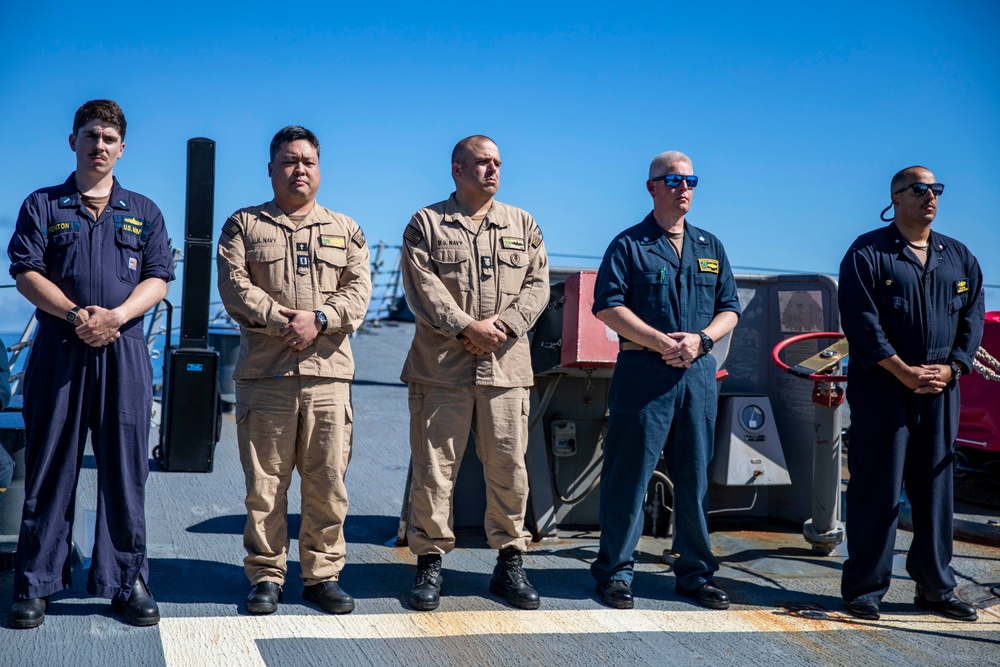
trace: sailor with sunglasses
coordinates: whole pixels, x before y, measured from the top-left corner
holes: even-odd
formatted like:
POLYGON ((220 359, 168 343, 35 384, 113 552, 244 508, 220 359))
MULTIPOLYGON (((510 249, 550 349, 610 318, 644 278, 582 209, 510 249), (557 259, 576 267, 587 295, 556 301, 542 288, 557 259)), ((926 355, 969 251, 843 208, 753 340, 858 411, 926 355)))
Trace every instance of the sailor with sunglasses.
POLYGON ((880 601, 890 587, 900 492, 904 487, 912 508, 913 536, 905 567, 916 585, 915 606, 960 620, 976 621, 977 609, 954 596, 956 582, 952 568, 953 475, 952 462, 960 409, 958 376, 969 371, 982 335, 985 309, 979 262, 963 244, 931 229, 944 188, 927 168, 916 166, 899 171, 890 182, 891 203, 881 214, 890 224, 858 237, 840 265, 839 304, 842 326, 851 347, 847 395, 852 417, 848 466, 851 477, 846 496, 848 559, 843 568, 842 593, 848 612, 861 619, 878 620, 880 601), (884 217, 894 207, 894 219, 884 217))
POLYGON ((698 180, 688 156, 672 150, 656 157, 651 163, 646 187, 653 200, 653 210, 643 221, 619 234, 607 249, 595 283, 594 315, 619 334, 621 344, 610 392, 610 416, 601 481, 600 551, 591 568, 600 600, 611 608, 633 608, 632 584, 635 552, 643 526, 643 496, 662 451, 674 486, 675 538, 672 546, 679 555, 674 564, 676 592, 707 608, 724 609, 729 607, 729 596, 712 582, 718 564, 711 550, 707 526, 708 465, 713 456, 715 419, 717 411, 716 364, 710 353, 714 343, 735 328, 740 311, 736 285, 723 245, 715 236, 690 224, 686 218, 698 180))

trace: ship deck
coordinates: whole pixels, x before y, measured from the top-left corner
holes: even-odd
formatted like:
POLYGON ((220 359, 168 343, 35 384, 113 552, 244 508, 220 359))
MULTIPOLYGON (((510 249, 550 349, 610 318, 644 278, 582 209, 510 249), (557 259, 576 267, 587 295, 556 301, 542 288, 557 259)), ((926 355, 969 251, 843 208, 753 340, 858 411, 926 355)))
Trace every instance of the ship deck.
MULTIPOLYGON (((152 588, 164 618, 155 628, 133 628, 112 614, 107 600, 90 598, 85 591, 86 570, 76 569, 72 588, 54 596, 45 624, 29 631, 0 628, 0 665, 215 665, 265 666, 426 664, 445 665, 577 665, 588 662, 637 665, 956 665, 995 664, 1000 637, 1000 601, 991 590, 1000 580, 1000 545, 991 539, 956 541, 953 565, 959 580, 958 595, 980 607, 979 623, 963 623, 918 610, 912 605, 914 587, 903 566, 910 533, 899 531, 892 588, 883 603, 881 621, 858 621, 843 612, 838 589, 844 548, 827 558, 812 554, 795 525, 714 522, 712 543, 723 567, 716 577, 735 602, 729 611, 705 610, 674 594, 670 566, 662 559, 667 540, 644 538, 639 546, 634 611, 611 610, 597 602, 588 568, 597 551, 597 534, 577 532, 534 544, 525 561, 531 579, 543 598, 540 611, 514 610, 486 590, 495 555, 479 532, 462 532, 457 550, 445 557, 445 594, 437 612, 413 612, 404 601, 413 579, 415 559, 405 547, 394 547, 408 464, 406 387, 397 379, 413 326, 400 324, 357 335, 352 342, 356 358, 354 451, 347 478, 351 507, 346 526, 349 553, 340 583, 358 599, 355 613, 331 617, 301 599, 296 539, 292 541, 289 573, 279 611, 265 618, 246 615, 241 604, 249 587, 242 569, 243 487, 232 413, 226 414, 212 474, 165 473, 152 464, 147 490, 148 548, 152 588)), ((80 477, 80 501, 91 511, 95 505, 96 470, 89 456, 80 477)), ((5 625, 12 573, 0 572, 0 618, 5 625)), ((291 531, 296 535, 300 500, 295 482, 289 497, 291 531)), ((964 507, 962 521, 988 523, 998 517, 964 507)))

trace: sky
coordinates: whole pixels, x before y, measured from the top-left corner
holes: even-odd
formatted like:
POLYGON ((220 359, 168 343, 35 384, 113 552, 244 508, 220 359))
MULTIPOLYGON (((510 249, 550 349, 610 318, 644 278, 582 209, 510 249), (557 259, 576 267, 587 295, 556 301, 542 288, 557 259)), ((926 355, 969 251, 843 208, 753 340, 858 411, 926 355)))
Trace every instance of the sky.
MULTIPOLYGON (((503 162, 499 200, 528 210, 541 225, 553 265, 595 266, 615 233, 640 221, 652 206, 644 184, 650 159, 666 149, 690 154, 700 181, 688 220, 720 237, 737 272, 774 269, 835 274, 845 250, 859 234, 883 225, 878 214, 889 202, 889 180, 903 166, 925 165, 947 186, 933 228, 967 243, 983 265, 988 309, 1000 309, 1000 182, 991 162, 1000 152, 1000 2, 687 3, 297 3, 288 6, 250 1, 238 3, 126 3, 118 7, 61 2, 3 3, 0 11, 0 105, 6 117, 0 139, 0 238, 6 246, 22 200, 35 189, 64 181, 75 165, 67 141, 76 107, 92 98, 118 100, 127 116, 126 150, 115 171, 123 185, 158 202, 176 246, 184 241, 186 140, 203 136, 217 141, 215 230, 234 210, 271 199, 267 168, 269 139, 284 125, 301 123, 321 139, 321 204, 357 219, 371 243, 397 244, 413 211, 450 195, 450 150, 462 136, 484 133, 497 141, 503 162)), ((0 330, 19 330, 32 310, 14 289, 0 289, 0 330)), ((0 286, 11 282, 2 256, 0 286)))

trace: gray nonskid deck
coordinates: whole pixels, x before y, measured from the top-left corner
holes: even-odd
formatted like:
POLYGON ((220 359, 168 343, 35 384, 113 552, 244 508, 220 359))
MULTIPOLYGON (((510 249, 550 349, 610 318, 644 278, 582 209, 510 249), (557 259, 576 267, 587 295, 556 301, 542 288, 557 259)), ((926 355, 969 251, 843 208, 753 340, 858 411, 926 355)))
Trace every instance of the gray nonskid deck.
MULTIPOLYGON (((899 531, 893 586, 883 604, 880 622, 860 622, 842 613, 838 588, 842 553, 828 559, 813 556, 793 526, 782 532, 756 532, 757 527, 727 523, 713 533, 713 545, 723 565, 717 578, 735 600, 730 611, 707 611, 673 594, 673 578, 661 556, 669 541, 643 538, 638 556, 635 611, 610 610, 596 601, 588 568, 598 549, 596 533, 564 534, 558 539, 533 544, 526 561, 531 580, 544 598, 537 612, 516 611, 485 590, 496 557, 479 532, 461 532, 458 549, 445 557, 445 587, 441 607, 435 612, 412 612, 405 603, 415 560, 406 549, 386 545, 395 539, 409 458, 406 389, 397 377, 413 330, 406 323, 355 336, 354 451, 347 478, 351 507, 346 526, 349 556, 340 583, 358 599, 355 613, 335 618, 302 601, 296 540, 292 540, 284 602, 272 617, 250 617, 241 610, 249 586, 242 569, 243 479, 238 459, 232 414, 226 415, 212 474, 151 473, 146 493, 151 587, 160 604, 163 621, 156 628, 133 628, 112 615, 107 601, 88 597, 84 590, 86 570, 75 571, 73 588, 54 597, 46 623, 32 632, 0 629, 0 665, 384 665, 388 664, 485 665, 535 664, 572 665, 599 660, 611 664, 660 665, 682 664, 745 665, 990 664, 1000 638, 1000 608, 984 590, 1000 579, 1000 549, 956 541, 954 563, 963 597, 981 601, 981 622, 969 625, 917 611, 912 605, 913 587, 902 566, 910 534, 899 531)), ((81 473, 80 500, 93 509, 96 471, 89 466, 81 473)), ((6 622, 6 600, 10 600, 11 572, 0 573, 0 617, 6 622)), ((297 531, 300 500, 296 480, 288 497, 291 529, 297 531)))

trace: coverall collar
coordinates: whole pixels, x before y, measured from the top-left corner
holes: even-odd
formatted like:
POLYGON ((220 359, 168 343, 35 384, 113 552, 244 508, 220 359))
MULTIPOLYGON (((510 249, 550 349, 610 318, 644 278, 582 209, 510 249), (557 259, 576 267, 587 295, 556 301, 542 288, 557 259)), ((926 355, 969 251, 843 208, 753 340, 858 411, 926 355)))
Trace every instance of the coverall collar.
POLYGON ((264 205, 261 214, 276 223, 294 232, 298 229, 320 222, 319 213, 321 208, 318 202, 314 202, 314 206, 300 223, 293 222, 282 210, 273 199, 264 205))
POLYGON ((496 199, 488 211, 481 227, 476 226, 471 217, 464 215, 459 207, 454 191, 445 203, 445 208, 443 218, 445 222, 458 224, 468 230, 471 234, 475 235, 481 230, 493 226, 500 228, 506 228, 509 222, 501 212, 500 207, 496 206, 496 199))
POLYGON ((701 230, 695 227, 685 218, 684 229, 684 242, 681 256, 679 259, 668 237, 658 225, 652 212, 652 210, 642 222, 639 242, 640 246, 661 257, 674 266, 679 268, 693 262, 698 248, 708 245, 708 241, 701 230))
POLYGON ((893 222, 888 224, 888 230, 891 247, 896 251, 900 257, 926 271, 933 271, 940 262, 940 254, 946 248, 943 240, 932 228, 928 239, 929 251, 926 264, 922 265, 909 245, 907 240, 893 222))

